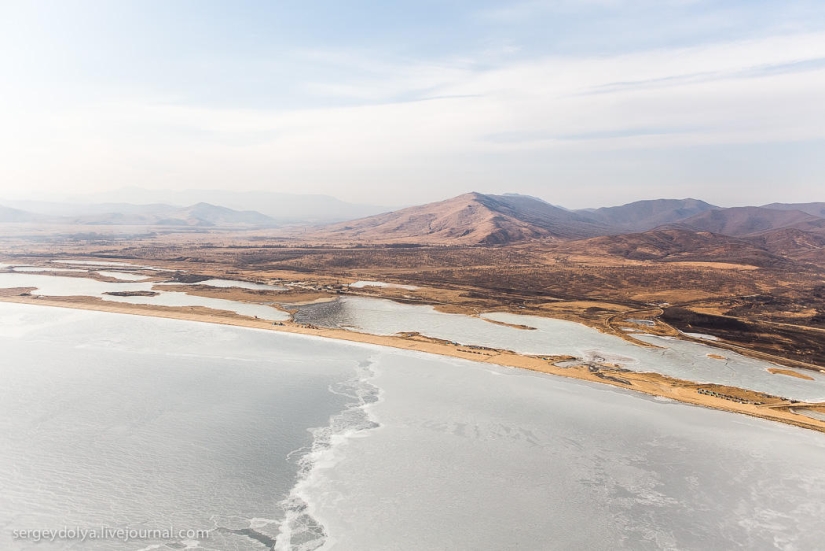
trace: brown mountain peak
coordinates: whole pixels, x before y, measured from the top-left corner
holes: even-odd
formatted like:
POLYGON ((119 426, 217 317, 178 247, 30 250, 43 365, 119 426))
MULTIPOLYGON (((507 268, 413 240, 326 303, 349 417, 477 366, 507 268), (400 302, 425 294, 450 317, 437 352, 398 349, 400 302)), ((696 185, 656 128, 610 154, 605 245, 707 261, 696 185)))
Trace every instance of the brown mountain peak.
POLYGON ((588 237, 602 233, 602 228, 579 215, 551 205, 539 199, 517 195, 488 195, 476 192, 471 192, 441 201, 412 207, 357 220, 323 227, 311 237, 326 240, 395 243, 404 242, 434 244, 501 244, 543 238, 565 238, 588 237))

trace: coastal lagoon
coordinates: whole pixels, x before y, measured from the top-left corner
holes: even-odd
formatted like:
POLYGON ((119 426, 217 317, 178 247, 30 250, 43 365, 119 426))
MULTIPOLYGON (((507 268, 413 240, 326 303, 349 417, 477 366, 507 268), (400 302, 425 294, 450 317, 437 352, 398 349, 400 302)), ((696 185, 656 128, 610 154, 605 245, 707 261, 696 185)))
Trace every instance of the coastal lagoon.
POLYGON ((36 287, 32 295, 47 296, 84 296, 95 297, 108 301, 159 306, 182 307, 201 307, 232 312, 242 315, 273 321, 284 321, 289 319, 289 314, 268 305, 242 302, 187 294, 183 292, 163 291, 154 291, 155 296, 118 296, 107 293, 118 293, 151 292, 156 283, 148 282, 108 282, 82 277, 53 276, 25 273, 0 273, 0 288, 25 287, 36 287))
POLYGON ((142 281, 150 278, 148 276, 119 271, 97 271, 96 273, 102 276, 124 281, 142 281))
POLYGON ((637 334, 632 337, 656 346, 647 348, 574 322, 549 318, 502 313, 487 313, 477 317, 439 312, 433 306, 404 304, 384 299, 361 297, 343 297, 333 302, 301 306, 294 316, 296 321, 381 335, 390 335, 402 332, 413 332, 466 345, 482 346, 534 355, 571 355, 586 361, 611 363, 633 371, 654 372, 685 380, 734 386, 803 401, 825 401, 825 375, 808 369, 801 372, 815 380, 811 381, 770 373, 766 369, 780 366, 694 342, 637 334), (723 360, 713 358, 707 354, 723 355, 723 360), (518 328, 514 326, 524 326, 532 329, 518 328), (489 321, 511 324, 503 325, 489 321))
POLYGON ((83 260, 61 259, 59 260, 51 260, 52 263, 75 265, 82 266, 124 268, 156 270, 161 270, 155 267, 138 265, 126 262, 112 261, 93 261, 83 260))
POLYGON ((46 266, 13 266, 12 268, 14 272, 29 272, 33 273, 46 272, 83 273, 88 273, 88 270, 77 268, 61 268, 46 266))
MULTIPOLYGON (((585 362, 608 363, 633 371, 653 372, 684 380, 743 388, 795 400, 813 402, 825 401, 825 374, 810 370, 795 370, 700 343, 639 333, 632 334, 634 339, 654 346, 645 347, 570 321, 500 312, 483 313, 478 316, 441 313, 432 306, 404 304, 386 299, 363 297, 341 297, 333 301, 299 306, 294 316, 296 322, 390 336, 402 332, 413 332, 462 344, 509 350, 522 354, 541 355, 571 355, 585 362), (812 380, 771 373, 770 368, 800 372, 812 380)), ((1 272, 0 287, 35 287, 34 296, 89 296, 108 301, 171 307, 204 307, 277 322, 289 320, 290 314, 271 305, 276 301, 260 304, 193 295, 182 292, 154 290, 156 283, 135 281, 105 282, 89 278, 44 275, 33 273, 1 272), (143 292, 154 291, 156 296, 115 296, 111 292, 143 292)), ((280 291, 286 287, 228 280, 213 279, 200 283, 218 287, 241 287, 249 289, 280 291)))
POLYGON ((164 282, 164 285, 200 285, 219 288, 236 288, 252 290, 273 291, 279 292, 287 290, 287 287, 280 285, 273 285, 234 280, 218 279, 206 279, 208 280, 199 281, 192 283, 184 283, 175 281, 171 282, 164 282))
POLYGON ((221 288, 239 288, 253 290, 276 291, 285 291, 287 288, 283 286, 255 283, 243 281, 220 279, 209 279, 195 283, 195 285, 203 285, 221 288))
POLYGON ((416 550, 425 549, 814 549, 825 540, 825 435, 767 421, 675 403, 601 385, 457 359, 313 337, 187 321, 16 304, 0 303, 0 341, 4 384, 0 389, 0 526, 0 549, 252 549, 416 550), (12 530, 90 526, 164 528, 170 525, 182 529, 209 529, 210 535, 197 541, 77 542, 34 543, 10 537, 12 530))

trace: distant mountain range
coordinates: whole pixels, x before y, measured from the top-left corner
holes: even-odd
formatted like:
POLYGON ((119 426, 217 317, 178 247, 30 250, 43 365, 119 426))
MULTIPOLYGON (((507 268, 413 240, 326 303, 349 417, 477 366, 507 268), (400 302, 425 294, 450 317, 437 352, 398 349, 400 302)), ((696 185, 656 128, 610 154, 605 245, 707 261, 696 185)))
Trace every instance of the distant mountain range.
MULTIPOLYGON (((569 210, 528 195, 467 193, 447 200, 361 217, 354 213, 378 208, 341 202, 331 197, 272 194, 261 192, 191 192, 175 192, 178 199, 199 194, 232 201, 232 205, 256 205, 256 209, 239 209, 202 202, 183 207, 161 202, 138 204, 119 202, 84 203, 62 202, 9 202, 0 208, 0 222, 17 223, 147 226, 205 228, 276 228, 281 237, 292 237, 303 241, 351 244, 494 245, 534 242, 551 243, 576 242, 570 251, 617 254, 629 259, 694 260, 736 259, 757 265, 777 262, 780 257, 802 260, 825 254, 825 203, 773 204, 757 207, 722 208, 696 199, 663 199, 639 201, 625 205, 595 209, 569 210), (306 212, 314 206, 319 212, 306 212)), ((141 189, 136 196, 152 199, 141 189)))
POLYGON ((164 208, 174 210, 193 205, 205 203, 239 211, 255 211, 269 217, 278 225, 301 224, 321 224, 354 219, 385 212, 392 209, 380 206, 349 203, 327 195, 277 193, 264 191, 235 191, 202 189, 178 190, 153 190, 131 187, 100 193, 81 195, 68 195, 43 201, 0 201, 2 205, 39 214, 63 216, 80 216, 115 213, 126 214, 159 214, 164 208))
POLYGON ((274 227, 278 224, 274 219, 255 211, 240 211, 204 203, 182 208, 162 204, 150 205, 109 204, 101 205, 92 205, 87 208, 70 205, 60 210, 56 204, 51 207, 52 214, 40 214, 7 207, 0 207, 0 223, 25 223, 83 225, 162 226, 195 227, 274 227))
POLYGON ((785 204, 760 207, 723 208, 695 199, 664 199, 640 201, 620 206, 572 211, 555 206, 537 198, 521 195, 490 195, 470 193, 450 199, 317 228, 310 236, 319 240, 385 243, 402 242, 440 244, 456 243, 471 244, 502 244, 533 240, 571 240, 642 233, 654 230, 675 229, 690 232, 703 232, 733 237, 756 237, 775 230, 796 230, 807 233, 825 235, 825 218, 814 215, 825 203, 795 205, 785 204))

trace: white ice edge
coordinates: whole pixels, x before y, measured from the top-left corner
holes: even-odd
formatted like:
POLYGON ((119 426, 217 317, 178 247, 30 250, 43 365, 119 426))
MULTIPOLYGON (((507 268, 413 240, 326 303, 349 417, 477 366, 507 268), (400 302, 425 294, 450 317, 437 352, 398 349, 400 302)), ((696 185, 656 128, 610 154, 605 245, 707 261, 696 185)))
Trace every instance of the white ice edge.
POLYGON ((326 481, 327 473, 335 468, 344 458, 347 445, 352 439, 368 437, 382 427, 373 409, 384 400, 383 391, 372 382, 381 375, 375 357, 370 357, 366 365, 359 365, 356 369, 356 375, 353 379, 354 400, 341 412, 331 417, 328 426, 312 428, 313 440, 311 450, 300 458, 298 480, 281 504, 284 514, 276 540, 275 551, 292 551, 296 549, 327 549, 336 543, 335 536, 328 531, 329 522, 320 511, 320 505, 312 495, 312 489, 319 487, 326 481), (292 546, 292 536, 304 534, 301 529, 306 529, 308 523, 321 531, 317 538, 297 548, 292 546), (335 428, 336 423, 357 410, 363 412, 365 426, 359 427, 351 425, 335 428), (374 400, 365 401, 371 392, 374 400))

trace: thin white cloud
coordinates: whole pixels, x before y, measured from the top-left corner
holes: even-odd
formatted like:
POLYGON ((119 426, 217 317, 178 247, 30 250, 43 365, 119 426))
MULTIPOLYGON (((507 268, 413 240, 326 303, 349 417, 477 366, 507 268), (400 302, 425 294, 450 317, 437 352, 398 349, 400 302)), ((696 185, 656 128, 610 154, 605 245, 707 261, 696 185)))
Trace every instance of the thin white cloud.
POLYGON ((594 9, 606 9, 613 10, 630 8, 649 7, 663 8, 672 7, 683 7, 702 3, 707 0, 527 0, 519 2, 512 2, 505 6, 482 9, 477 12, 477 17, 499 21, 514 22, 532 18, 552 12, 566 13, 594 9))
POLYGON ((596 161, 603 152, 663 150, 702 146, 791 142, 825 139, 825 64, 825 34, 808 34, 696 47, 596 57, 552 57, 482 69, 482 63, 395 63, 365 55, 323 59, 342 68, 360 67, 357 76, 306 83, 307 89, 327 97, 358 100, 357 105, 295 110, 225 109, 131 99, 57 110, 0 109, 0 185, 13 188, 61 186, 92 189, 122 185, 189 187, 229 185, 254 188, 275 185, 297 191, 336 192, 342 184, 355 186, 352 198, 377 202, 418 200, 433 193, 447 194, 473 188, 478 177, 521 173, 525 163, 531 166, 534 183, 555 173, 546 156, 569 154, 596 161), (772 70, 792 65, 796 70, 772 70), (389 185, 401 182, 419 187, 389 185))

